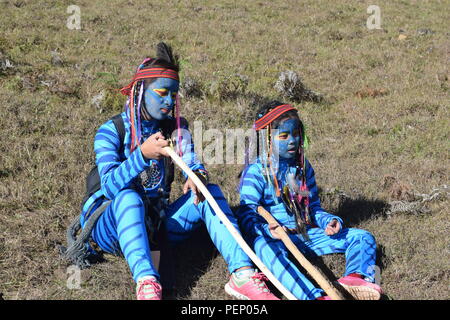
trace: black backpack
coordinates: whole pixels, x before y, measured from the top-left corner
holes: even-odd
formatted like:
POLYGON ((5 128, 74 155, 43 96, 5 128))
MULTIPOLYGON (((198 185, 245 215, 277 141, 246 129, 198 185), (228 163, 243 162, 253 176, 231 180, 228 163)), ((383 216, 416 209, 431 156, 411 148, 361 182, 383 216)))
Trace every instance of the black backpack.
MULTIPOLYGON (((97 165, 95 165, 88 174, 86 178, 86 192, 81 203, 81 209, 87 200, 96 192, 101 189, 101 183, 97 165)), ((174 179, 174 165, 170 158, 164 158, 165 178, 166 193, 170 193, 171 185, 174 179)), ((121 144, 119 150, 119 154, 123 153, 124 147, 123 142, 125 135, 125 128, 121 114, 117 114, 111 118, 114 124, 119 135, 119 140, 121 144)), ((162 132, 166 139, 170 138, 171 134, 175 128, 175 119, 167 119, 160 122, 161 126, 162 132)))

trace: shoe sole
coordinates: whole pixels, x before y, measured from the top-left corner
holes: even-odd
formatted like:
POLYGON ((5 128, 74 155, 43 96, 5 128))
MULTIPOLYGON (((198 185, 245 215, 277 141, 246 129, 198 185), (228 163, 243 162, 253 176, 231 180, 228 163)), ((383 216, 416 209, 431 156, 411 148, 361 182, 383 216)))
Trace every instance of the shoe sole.
POLYGON ((354 299, 359 300, 380 300, 381 296, 380 292, 374 289, 367 286, 348 286, 350 285, 341 284, 341 286, 345 288, 352 296, 354 299))
POLYGON ((251 300, 248 297, 236 291, 227 283, 225 286, 225 292, 229 295, 234 297, 240 300, 251 300))

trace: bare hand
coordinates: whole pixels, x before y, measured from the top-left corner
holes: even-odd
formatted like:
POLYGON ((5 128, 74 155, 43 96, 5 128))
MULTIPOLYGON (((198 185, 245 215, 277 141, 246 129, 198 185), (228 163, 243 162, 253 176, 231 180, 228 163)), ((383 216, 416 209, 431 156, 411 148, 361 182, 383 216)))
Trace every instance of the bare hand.
POLYGON ((287 231, 287 229, 284 225, 283 227, 276 223, 269 223, 269 231, 270 231, 273 238, 277 239, 281 239, 281 237, 283 233, 281 230, 282 228, 286 233, 287 231))
POLYGON ((338 220, 334 219, 326 226, 325 233, 329 236, 336 234, 340 231, 341 227, 341 226, 338 220))
POLYGON ((203 202, 205 199, 205 198, 198 189, 197 187, 191 179, 189 178, 184 185, 183 189, 183 193, 186 194, 189 190, 189 188, 194 195, 195 195, 194 202, 195 205, 198 205, 199 202, 203 202))
POLYGON ((164 137, 161 132, 158 132, 148 137, 141 146, 141 151, 143 155, 146 159, 154 159, 158 160, 162 157, 167 157, 169 156, 167 152, 163 149, 164 147, 168 146, 168 142, 164 137))

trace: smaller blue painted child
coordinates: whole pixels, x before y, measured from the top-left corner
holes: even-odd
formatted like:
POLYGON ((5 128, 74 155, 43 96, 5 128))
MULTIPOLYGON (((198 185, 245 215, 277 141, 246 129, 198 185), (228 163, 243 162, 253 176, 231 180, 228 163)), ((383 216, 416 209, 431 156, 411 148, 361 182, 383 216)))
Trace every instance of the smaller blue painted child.
POLYGON ((315 287, 290 260, 287 249, 280 239, 279 230, 283 228, 300 251, 307 254, 320 255, 335 253, 345 253, 346 261, 345 276, 337 281, 357 299, 365 299, 376 300, 380 299, 381 288, 374 282, 376 245, 374 237, 367 231, 351 228, 345 228, 341 218, 326 212, 321 206, 313 168, 309 161, 305 158, 304 151, 307 144, 305 129, 295 107, 275 100, 263 106, 253 127, 257 134, 257 158, 255 162, 247 166, 242 174, 240 188, 240 206, 236 213, 241 230, 249 244, 253 247, 258 256, 287 289, 291 291, 297 298, 302 300, 327 299, 322 289, 315 287), (256 212, 259 205, 272 214, 280 224, 270 225, 256 212))

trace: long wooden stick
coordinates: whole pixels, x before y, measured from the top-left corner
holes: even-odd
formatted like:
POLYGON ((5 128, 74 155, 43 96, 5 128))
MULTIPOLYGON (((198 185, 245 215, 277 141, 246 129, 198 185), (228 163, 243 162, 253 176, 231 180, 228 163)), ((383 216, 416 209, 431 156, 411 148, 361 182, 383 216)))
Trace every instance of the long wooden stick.
MULTIPOLYGON (((328 295, 331 299, 336 300, 345 300, 344 295, 335 288, 331 282, 324 276, 322 272, 313 265, 306 258, 298 249, 292 241, 289 236, 284 229, 280 226, 278 234, 280 235, 282 241, 288 249, 294 256, 301 265, 314 279, 319 285, 328 295)), ((258 206, 258 213, 265 218, 266 221, 270 224, 279 224, 277 220, 266 210, 262 206, 258 206)))
POLYGON ((223 212, 209 191, 197 176, 170 147, 164 147, 164 148, 173 160, 191 179, 208 202, 216 214, 239 245, 255 264, 267 277, 284 296, 290 300, 298 300, 291 292, 286 289, 257 256, 244 240, 241 235, 236 229, 223 212))

